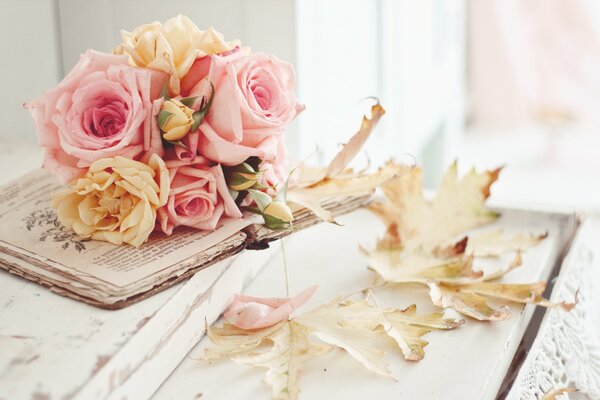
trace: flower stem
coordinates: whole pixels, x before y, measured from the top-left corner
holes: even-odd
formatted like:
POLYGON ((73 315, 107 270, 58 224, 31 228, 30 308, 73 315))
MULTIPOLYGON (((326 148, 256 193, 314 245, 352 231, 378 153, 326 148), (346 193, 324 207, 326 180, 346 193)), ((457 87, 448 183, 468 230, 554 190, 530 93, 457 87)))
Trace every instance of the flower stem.
POLYGON ((287 259, 285 251, 284 241, 282 237, 280 240, 282 257, 283 257, 283 264, 285 277, 285 281, 286 297, 290 297, 289 290, 289 279, 288 272, 287 259))

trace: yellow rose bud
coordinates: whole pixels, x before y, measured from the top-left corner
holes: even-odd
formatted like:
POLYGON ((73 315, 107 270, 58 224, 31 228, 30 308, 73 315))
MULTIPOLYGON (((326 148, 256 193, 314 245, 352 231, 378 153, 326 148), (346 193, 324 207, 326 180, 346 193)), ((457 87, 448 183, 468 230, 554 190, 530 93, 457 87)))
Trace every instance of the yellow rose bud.
POLYGON ((281 222, 281 224, 288 224, 292 222, 294 218, 291 210, 287 204, 279 201, 274 201, 264 208, 263 214, 265 218, 272 218, 281 222))
POLYGON ((57 211, 58 218, 63 225, 81 236, 117 244, 128 243, 137 247, 146 241, 155 226, 157 208, 166 204, 169 196, 169 174, 164 161, 155 154, 150 157, 148 164, 118 156, 99 160, 91 164, 85 176, 74 181, 70 187, 52 196, 52 205, 57 211))
POLYGON ((160 128, 163 132, 163 137, 165 140, 174 142, 183 139, 190 130, 193 124, 193 116, 194 110, 188 107, 176 99, 172 99, 165 101, 158 116, 158 123, 160 128))

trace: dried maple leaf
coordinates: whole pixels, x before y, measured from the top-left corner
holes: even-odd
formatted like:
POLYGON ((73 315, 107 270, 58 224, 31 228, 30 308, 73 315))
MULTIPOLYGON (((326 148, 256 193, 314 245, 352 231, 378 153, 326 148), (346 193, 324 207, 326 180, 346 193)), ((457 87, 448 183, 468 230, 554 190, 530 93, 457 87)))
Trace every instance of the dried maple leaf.
POLYGON ((368 207, 383 219, 387 226, 394 224, 398 226, 399 234, 403 247, 420 247, 431 248, 439 245, 461 233, 473 228, 489 223, 498 217, 496 213, 486 208, 484 203, 490 194, 490 187, 497 179, 500 172, 500 168, 482 173, 472 170, 466 175, 459 179, 457 172, 457 166, 455 162, 448 170, 444 177, 435 197, 429 201, 423 197, 422 172, 420 168, 413 168, 382 185, 382 189, 387 199, 387 202, 376 202, 368 207))
POLYGON ((323 354, 333 346, 344 350, 368 369, 383 376, 391 377, 384 360, 385 353, 372 342, 382 335, 387 335, 395 341, 407 360, 421 360, 424 355, 424 348, 428 343, 420 338, 432 330, 442 330, 453 329, 461 325, 464 321, 445 317, 440 313, 424 315, 416 314, 416 306, 411 306, 403 310, 381 308, 373 305, 364 300, 356 302, 334 300, 307 313, 271 327, 257 330, 243 330, 227 324, 220 328, 209 327, 208 335, 213 345, 206 350, 204 359, 211 360, 227 357, 239 363, 267 368, 266 381, 272 387, 273 399, 296 399, 298 395, 298 375, 303 364, 311 359, 323 354))
POLYGON ((489 298, 501 302, 528 304, 534 304, 546 307, 560 307, 567 311, 571 310, 576 304, 576 300, 572 303, 552 303, 541 296, 546 287, 546 282, 540 282, 521 284, 490 282, 484 281, 467 284, 457 284, 439 283, 432 281, 428 283, 432 302, 436 305, 443 308, 450 307, 463 314, 479 320, 503 320, 509 318, 511 312, 505 304, 498 309, 491 307, 488 303, 489 298))
POLYGON ((421 360, 425 356, 424 347, 429 343, 420 338, 433 330, 444 330, 453 329, 463 324, 465 320, 458 320, 451 318, 445 318, 442 313, 436 313, 424 315, 420 315, 416 314, 416 305, 412 305, 403 310, 391 309, 384 309, 377 313, 358 313, 348 320, 342 321, 341 326, 362 326, 367 327, 372 330, 380 330, 384 332, 394 340, 402 352, 406 360, 415 361, 421 360))
POLYGON ((498 230, 483 232, 464 237, 458 241, 451 242, 456 236, 476 227, 492 222, 497 215, 485 207, 485 199, 490 195, 490 185, 497 180, 500 169, 478 174, 473 170, 462 178, 458 180, 456 163, 449 168, 436 195, 431 201, 425 200, 422 194, 422 179, 420 169, 412 170, 386 183, 382 188, 388 201, 372 204, 371 209, 382 218, 387 225, 386 235, 378 241, 375 250, 363 250, 369 265, 386 283, 414 283, 428 286, 430 297, 435 306, 450 307, 463 314, 481 320, 503 320, 511 315, 506 303, 531 303, 547 307, 560 306, 568 310, 575 305, 570 303, 553 304, 541 297, 547 283, 516 284, 492 282, 522 264, 520 251, 535 245, 548 235, 507 234, 498 230), (477 256, 496 256, 514 251, 516 255, 513 261, 491 273, 485 274, 479 269, 472 267, 477 256), (499 309, 489 304, 490 300, 501 303, 499 309))
MULTIPOLYGON (((551 303, 541 296, 546 286, 546 282, 538 282, 527 284, 488 282, 501 277, 513 269, 522 265, 521 254, 517 252, 512 262, 488 274, 473 268, 474 257, 463 254, 452 255, 447 258, 417 248, 410 251, 386 248, 388 241, 379 241, 378 248, 374 251, 363 250, 369 265, 387 283, 415 283, 429 286, 430 297, 434 305, 445 308, 452 308, 463 314, 479 320, 504 320, 510 316, 510 309, 505 305, 497 309, 488 304, 489 298, 504 302, 525 304, 530 303, 546 307, 560 306, 569 311, 573 307, 574 303, 551 303)), ((458 246, 464 248, 464 244, 458 246)))
POLYGON ((311 359, 328 351, 331 346, 312 343, 309 339, 310 331, 304 326, 292 321, 286 321, 271 327, 258 330, 244 330, 225 323, 222 328, 210 327, 207 332, 214 346, 206 350, 203 358, 207 360, 213 360, 222 358, 226 356, 234 361, 242 364, 267 368, 265 380, 272 388, 272 397, 276 400, 287 400, 296 399, 299 393, 298 376, 302 365, 311 359))

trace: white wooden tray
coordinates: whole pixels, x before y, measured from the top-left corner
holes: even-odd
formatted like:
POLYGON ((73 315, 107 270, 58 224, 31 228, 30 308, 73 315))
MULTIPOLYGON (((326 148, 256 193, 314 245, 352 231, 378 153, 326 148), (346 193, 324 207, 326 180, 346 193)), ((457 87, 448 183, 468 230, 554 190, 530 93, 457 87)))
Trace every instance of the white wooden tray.
MULTIPOLYGON (((474 400, 495 398, 534 310, 533 306, 512 306, 512 318, 506 321, 492 323, 469 320, 459 329, 447 332, 431 332, 426 338, 430 343, 426 348, 425 360, 415 363, 407 362, 394 352, 387 357, 396 382, 370 373, 342 351, 333 352, 308 364, 301 376, 301 399, 459 399, 474 400)), ((321 283, 321 288, 302 310, 307 310, 327 301, 341 293, 349 293, 362 288, 371 281, 372 276, 358 250, 358 244, 369 244, 384 231, 382 226, 368 211, 360 210, 339 219, 345 227, 322 225, 297 234, 284 241, 289 266, 290 292, 295 293, 314 283, 321 283)), ((202 339, 153 397, 158 400, 180 399, 270 399, 270 388, 261 381, 262 370, 239 365, 227 360, 209 363, 199 360, 207 340, 202 339)), ((547 279, 553 268, 561 259, 561 253, 575 230, 575 219, 572 215, 506 210, 495 225, 513 230, 537 232, 548 230, 548 239, 523 254, 523 266, 508 274, 504 280, 508 282, 530 282, 547 279)), ((246 293, 259 296, 283 295, 285 286, 281 254, 275 254, 257 278, 250 284, 246 293)), ((403 307, 416 303, 420 312, 435 311, 428 300, 426 290, 408 287, 400 292, 378 294, 378 301, 383 305, 403 307)))

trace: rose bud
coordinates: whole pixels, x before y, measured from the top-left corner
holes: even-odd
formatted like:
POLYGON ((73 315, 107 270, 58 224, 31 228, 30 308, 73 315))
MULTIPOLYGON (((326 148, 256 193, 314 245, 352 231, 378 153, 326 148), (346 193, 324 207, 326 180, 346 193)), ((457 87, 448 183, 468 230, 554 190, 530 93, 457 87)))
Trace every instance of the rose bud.
POLYGON ((294 218, 291 210, 287 204, 283 201, 273 200, 273 198, 264 192, 253 189, 249 189, 248 192, 255 202, 258 209, 253 211, 261 215, 262 215, 266 226, 271 229, 287 229, 291 227, 291 223, 294 218))
POLYGON ((226 178, 229 188, 239 192, 244 191, 250 189, 254 187, 257 188, 261 186, 257 184, 260 172, 255 171, 253 167, 245 162, 236 166, 229 168, 226 173, 226 178))
POLYGON ((253 187, 254 187, 257 182, 257 173, 252 173, 234 172, 231 176, 231 180, 229 184, 230 188, 236 191, 244 191, 253 187))
POLYGON ((283 202, 277 201, 273 201, 264 209, 263 213, 263 217, 267 226, 274 229, 281 229, 290 227, 293 220, 293 215, 291 210, 287 204, 283 202))
POLYGON ((175 142, 183 139, 190 130, 194 122, 193 117, 194 110, 186 106, 180 101, 176 99, 172 99, 165 101, 158 116, 158 124, 163 133, 163 138, 168 141, 175 142))

